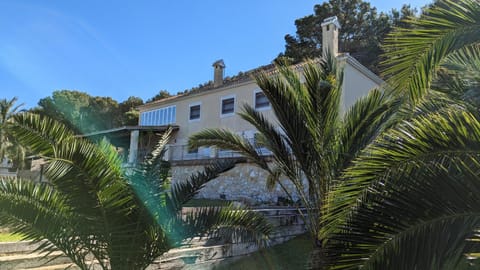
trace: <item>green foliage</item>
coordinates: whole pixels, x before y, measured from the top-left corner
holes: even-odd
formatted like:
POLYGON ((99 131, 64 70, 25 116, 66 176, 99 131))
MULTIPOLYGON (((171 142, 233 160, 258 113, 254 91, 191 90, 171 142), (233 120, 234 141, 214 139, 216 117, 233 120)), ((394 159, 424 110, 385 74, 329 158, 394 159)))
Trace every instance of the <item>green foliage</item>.
POLYGON ((144 104, 142 99, 138 97, 131 96, 126 100, 120 103, 119 106, 120 111, 120 115, 124 115, 123 116, 121 120, 117 125, 121 126, 138 125, 138 121, 140 113, 139 112, 136 108, 139 106, 144 104))
POLYGON ((164 99, 172 96, 171 95, 167 90, 160 90, 155 96, 147 100, 146 103, 148 103, 164 99))
POLYGON ((325 215, 320 233, 329 269, 479 269, 478 262, 474 261, 480 254, 478 231, 480 224, 479 171, 480 167, 480 120, 477 101, 468 95, 478 91, 478 81, 480 55, 478 21, 480 9, 480 2, 443 0, 435 3, 417 20, 412 22, 413 28, 399 28, 392 34, 386 46, 389 66, 386 71, 395 96, 407 96, 392 124, 354 159, 351 166, 347 167, 331 190, 323 208, 325 215))
POLYGON ((342 52, 348 52, 371 70, 377 73, 380 60, 380 55, 382 52, 381 43, 386 36, 394 27, 401 26, 408 26, 410 23, 403 20, 416 14, 416 10, 405 4, 400 11, 394 9, 388 14, 382 12, 378 13, 375 7, 372 7, 369 2, 365 2, 361 0, 349 1, 331 0, 314 6, 314 14, 306 16, 295 21, 296 29, 296 36, 288 35, 285 36, 285 52, 280 55, 293 59, 296 63, 308 58, 314 58, 322 56, 322 33, 321 24, 324 19, 333 16, 337 16, 342 27, 340 31, 339 40, 339 50, 342 52))
POLYGON ((436 112, 416 117, 387 132, 374 141, 345 173, 343 182, 334 189, 329 202, 328 213, 323 231, 328 240, 327 253, 331 255, 333 269, 352 269, 360 266, 369 269, 457 269, 458 265, 466 264, 466 253, 478 252, 480 247, 474 242, 468 241, 480 225, 479 182, 478 172, 480 168, 480 119, 472 114, 455 109, 450 109, 440 113, 436 112))
POLYGON ((51 97, 47 97, 40 100, 38 104, 41 107, 34 109, 34 112, 47 116, 60 122, 69 127, 69 128, 78 132, 82 130, 83 126, 80 120, 84 118, 84 112, 80 110, 89 106, 89 96, 87 93, 76 91, 62 90, 60 91, 54 91, 51 97))
POLYGON ((33 240, 49 239, 40 249, 48 251, 59 249, 82 269, 89 269, 92 255, 102 269, 144 269, 157 257, 172 248, 181 246, 186 240, 209 233, 213 236, 225 236, 255 241, 260 244, 266 244, 271 227, 261 215, 242 209, 211 207, 204 207, 188 213, 182 213, 182 206, 187 202, 209 181, 225 171, 233 167, 234 163, 219 163, 206 167, 204 171, 193 175, 187 180, 171 185, 169 179, 169 164, 162 160, 163 147, 168 140, 168 131, 145 162, 135 169, 127 170, 123 169, 117 154, 111 145, 104 142, 96 145, 86 139, 75 136, 73 132, 63 125, 53 120, 33 114, 16 115, 11 131, 22 143, 31 147, 34 152, 46 159, 48 163, 46 174, 50 182, 46 184, 35 183, 27 180, 14 181, 5 179, 0 181, 0 224, 7 226, 33 240))
POLYGON ((9 129, 11 122, 13 116, 18 113, 23 104, 16 105, 17 98, 15 97, 9 100, 5 99, 0 99, 0 164, 6 158, 11 159, 15 168, 22 168, 24 161, 26 153, 26 149, 17 142, 15 137, 10 134, 9 129))
POLYGON ((95 97, 83 92, 67 90, 54 91, 51 97, 42 98, 39 102, 39 106, 32 111, 49 117, 62 123, 79 134, 83 134, 128 125, 137 125, 139 114, 135 107, 144 104, 141 98, 131 96, 120 104, 116 101, 109 97, 95 97))
POLYGON ((444 0, 437 3, 421 15, 419 19, 410 21, 414 29, 405 28, 399 28, 386 39, 384 47, 386 52, 383 56, 387 58, 384 63, 386 67, 383 73, 386 77, 390 77, 389 82, 394 91, 401 95, 407 91, 412 101, 418 101, 430 92, 432 84, 442 63, 447 56, 468 45, 478 44, 480 37, 480 6, 477 0, 452 1, 444 0))
POLYGON ((443 92, 454 98, 463 100, 470 103, 476 108, 480 108, 480 44, 478 43, 457 50, 446 57, 441 66, 437 74, 438 78, 432 83, 432 89, 443 92))

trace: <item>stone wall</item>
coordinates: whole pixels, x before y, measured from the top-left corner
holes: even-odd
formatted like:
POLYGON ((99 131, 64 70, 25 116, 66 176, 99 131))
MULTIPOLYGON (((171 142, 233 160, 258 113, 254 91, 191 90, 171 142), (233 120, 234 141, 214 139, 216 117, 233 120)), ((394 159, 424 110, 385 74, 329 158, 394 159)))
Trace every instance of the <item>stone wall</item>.
MULTIPOLYGON (((218 199, 222 199, 241 202, 248 205, 285 204, 287 196, 278 183, 272 191, 267 190, 266 185, 267 173, 263 170, 245 162, 244 164, 238 164, 232 169, 216 179, 209 182, 200 192, 196 198, 218 199)), ((193 166, 195 165, 185 166, 177 165, 172 167, 172 181, 184 181, 192 174, 197 172, 203 170, 203 166, 193 166)), ((294 202, 298 201, 299 197, 290 181, 283 179, 281 181, 287 188, 292 195, 294 202)))

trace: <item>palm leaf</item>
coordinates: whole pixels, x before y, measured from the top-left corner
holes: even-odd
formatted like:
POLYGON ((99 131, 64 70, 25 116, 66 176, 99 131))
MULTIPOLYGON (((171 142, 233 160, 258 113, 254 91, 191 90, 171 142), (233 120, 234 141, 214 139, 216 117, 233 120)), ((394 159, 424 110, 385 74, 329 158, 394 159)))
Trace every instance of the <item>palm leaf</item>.
POLYGON ((259 154, 256 149, 254 145, 243 137, 231 131, 224 129, 205 129, 189 137, 189 146, 193 148, 197 147, 206 146, 214 146, 220 149, 226 149, 240 152, 247 158, 262 168, 268 170, 268 165, 259 154))
POLYGON ((383 72, 385 77, 390 77, 389 82, 398 94, 406 90, 413 101, 419 101, 430 89, 436 73, 443 59, 456 50, 467 45, 479 42, 480 32, 480 3, 475 0, 454 1, 448 0, 441 0, 425 11, 418 20, 409 20, 414 29, 396 29, 390 36, 386 38, 384 48, 386 52, 383 56, 388 59, 383 63, 386 67, 383 72))
POLYGON ((338 131, 339 135, 339 147, 338 152, 342 161, 337 163, 339 167, 334 170, 339 173, 349 166, 352 160, 357 157, 359 153, 381 133, 385 127, 385 123, 394 116, 398 109, 400 103, 398 100, 390 99, 378 89, 370 91, 368 95, 358 100, 346 113, 343 119, 343 124, 338 131))
POLYGON ((187 181, 179 181, 174 184, 171 189, 171 194, 169 195, 173 203, 173 207, 174 211, 179 211, 183 205, 192 199, 207 183, 213 179, 217 178, 220 174, 232 169, 235 165, 235 161, 219 161, 208 166, 206 166, 203 172, 199 172, 191 175, 187 181))
POLYGON ((480 105, 480 43, 461 48, 447 56, 443 62, 441 68, 438 73, 438 78, 434 83, 433 87, 435 90, 443 92, 455 98, 463 100, 477 107, 480 105))
POLYGON ((261 247, 268 246, 269 236, 272 232, 272 227, 262 214, 245 209, 230 207, 206 207, 198 208, 193 211, 186 214, 185 221, 185 230, 191 237, 204 235, 208 231, 210 238, 221 238, 230 242, 240 243, 254 242, 261 247))
POLYGON ((38 249, 51 252, 60 248, 72 261, 86 269, 87 263, 86 255, 90 252, 98 252, 93 249, 91 243, 96 240, 88 235, 88 220, 81 220, 85 217, 78 216, 70 205, 68 197, 56 191, 52 186, 45 184, 36 184, 29 180, 0 180, 0 223, 14 229, 14 233, 19 233, 23 235, 27 238, 38 242, 47 238, 50 242, 43 242, 38 249), (83 226, 78 226, 80 219, 83 226), (76 234, 76 238, 71 236, 76 234))
POLYGON ((326 227, 322 230, 327 246, 333 269, 352 269, 360 266, 370 269, 450 269, 464 263, 465 254, 476 247, 466 241, 480 225, 478 190, 480 186, 478 175, 480 168, 480 123, 474 115, 456 110, 451 110, 447 112, 422 115, 404 123, 375 140, 345 173, 345 182, 335 188, 327 205, 326 227))

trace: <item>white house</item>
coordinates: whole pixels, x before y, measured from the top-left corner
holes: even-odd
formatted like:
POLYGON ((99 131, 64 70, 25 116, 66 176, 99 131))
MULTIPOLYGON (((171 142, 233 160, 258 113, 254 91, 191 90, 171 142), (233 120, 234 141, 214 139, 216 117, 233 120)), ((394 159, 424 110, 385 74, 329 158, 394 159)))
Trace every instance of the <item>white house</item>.
MULTIPOLYGON (((187 143, 189 136, 205 128, 227 128, 245 136, 250 139, 254 139, 255 129, 236 114, 244 103, 249 104, 271 119, 275 118, 267 99, 250 74, 261 70, 274 72, 274 65, 263 66, 231 78, 224 78, 225 63, 220 59, 213 64, 214 70, 213 82, 191 91, 187 94, 179 95, 143 105, 138 108, 140 110, 139 129, 146 129, 150 127, 159 131, 170 125, 175 127, 174 136, 169 146, 167 157, 173 164, 173 176, 174 180, 190 174, 212 159, 221 158, 236 157, 236 153, 206 148, 188 150, 187 143)), ((338 53, 338 34, 340 26, 336 17, 331 17, 322 22, 324 56, 328 52, 335 56, 339 66, 343 68, 344 75, 342 105, 345 110, 360 97, 365 95, 368 91, 381 85, 383 81, 347 53, 338 53)), ((203 197, 253 201, 275 201, 282 195, 280 190, 270 193, 265 190, 265 173, 246 164, 237 167, 226 175, 209 184, 199 196, 203 197)), ((131 130, 129 161, 133 163, 138 155, 138 130, 131 130)), ((302 64, 294 66, 301 72, 302 64)))

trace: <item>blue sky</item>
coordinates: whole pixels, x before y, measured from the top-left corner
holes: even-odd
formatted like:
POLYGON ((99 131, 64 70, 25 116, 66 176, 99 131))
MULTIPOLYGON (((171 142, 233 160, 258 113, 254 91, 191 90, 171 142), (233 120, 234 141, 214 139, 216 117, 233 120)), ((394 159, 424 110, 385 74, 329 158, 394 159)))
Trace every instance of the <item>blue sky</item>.
MULTIPOLYGON (((35 106, 40 98, 50 96, 53 91, 64 89, 84 91, 94 96, 110 96, 120 102, 131 96, 139 96, 145 100, 153 96, 160 90, 165 89, 174 94, 212 79, 213 73, 211 65, 215 60, 224 59, 226 66, 226 75, 230 76, 271 62, 285 48, 284 35, 295 33, 294 20, 313 13, 313 6, 322 1, 262 0, 225 1, 220 0, 132 1, 104 0, 100 1, 90 0, 57 0, 45 1, 5 0, 0 2, 0 98, 18 97, 20 103, 25 103, 27 108, 35 106)), ((369 1, 381 11, 400 8, 404 2, 419 7, 432 1, 422 0, 411 1, 389 0, 369 1)))

